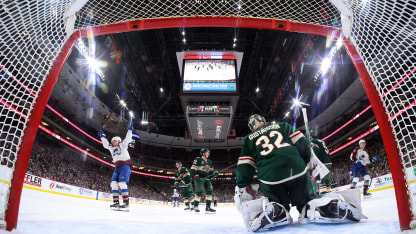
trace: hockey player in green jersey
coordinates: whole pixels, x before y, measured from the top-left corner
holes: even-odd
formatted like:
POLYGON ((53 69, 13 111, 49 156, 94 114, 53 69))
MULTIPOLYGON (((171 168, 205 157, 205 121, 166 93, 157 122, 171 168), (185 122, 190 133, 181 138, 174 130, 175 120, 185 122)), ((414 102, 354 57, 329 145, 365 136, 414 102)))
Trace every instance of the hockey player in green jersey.
POLYGON ((235 202, 242 215, 247 228, 253 232, 292 223, 292 219, 289 213, 290 205, 295 206, 301 214, 300 220, 312 222, 324 221, 337 222, 343 222, 347 219, 359 222, 362 216, 361 212, 343 200, 337 195, 323 199, 314 199, 308 168, 311 156, 311 149, 309 143, 302 133, 286 123, 280 122, 273 124, 266 124, 264 117, 256 114, 249 117, 249 127, 253 132, 244 138, 236 169, 237 183, 235 194, 235 202), (265 198, 255 199, 256 186, 251 185, 255 171, 265 198))
POLYGON ((208 159, 210 155, 210 151, 204 147, 200 152, 201 157, 196 157, 190 170, 190 174, 194 181, 195 188, 194 209, 195 212, 200 212, 198 207, 202 194, 204 193, 206 194, 205 198, 206 202, 206 213, 214 213, 217 211, 213 209, 212 210, 211 205, 213 194, 213 188, 211 183, 210 178, 218 176, 218 171, 214 171, 213 164, 212 166, 212 161, 208 159))
POLYGON ((185 205, 184 211, 191 211, 190 204, 193 203, 193 191, 190 174, 187 168, 183 167, 181 162, 176 162, 176 167, 177 169, 175 173, 175 181, 174 186, 176 189, 180 189, 185 205))
MULTIPOLYGON (((315 154, 318 158, 328 169, 330 171, 332 167, 332 163, 330 158, 329 151, 324 141, 315 138, 317 137, 316 131, 311 131, 310 134, 311 138, 311 142, 312 148, 315 154)), ((331 178, 331 173, 328 173, 325 177, 320 179, 319 186, 319 194, 323 194, 331 192, 331 188, 330 184, 331 178)))

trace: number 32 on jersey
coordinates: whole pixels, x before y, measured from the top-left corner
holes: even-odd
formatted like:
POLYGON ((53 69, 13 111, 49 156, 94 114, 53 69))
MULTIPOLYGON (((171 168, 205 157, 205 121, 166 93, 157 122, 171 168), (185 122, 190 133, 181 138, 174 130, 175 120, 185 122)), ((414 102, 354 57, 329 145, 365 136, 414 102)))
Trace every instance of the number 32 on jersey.
POLYGON ((259 137, 256 142, 256 146, 260 145, 265 149, 260 152, 260 155, 265 156, 271 153, 274 149, 275 148, 277 149, 285 147, 291 146, 290 144, 286 143, 282 143, 283 139, 283 135, 280 132, 276 131, 271 131, 268 136, 262 135, 264 136, 259 137), (276 135, 277 137, 273 144, 269 143, 271 142, 271 138, 274 138, 276 135))

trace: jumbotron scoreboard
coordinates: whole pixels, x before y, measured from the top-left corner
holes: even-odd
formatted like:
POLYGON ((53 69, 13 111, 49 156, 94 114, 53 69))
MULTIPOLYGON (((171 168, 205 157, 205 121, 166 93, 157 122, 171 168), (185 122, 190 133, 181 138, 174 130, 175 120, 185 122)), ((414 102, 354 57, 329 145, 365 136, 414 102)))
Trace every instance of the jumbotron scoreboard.
POLYGON ((198 142, 223 142, 227 138, 231 124, 233 115, 232 106, 221 106, 187 106, 186 113, 189 128, 190 128, 193 139, 198 142))
POLYGON ((232 123, 233 116, 238 103, 239 95, 238 76, 241 64, 243 53, 231 51, 188 51, 177 53, 178 62, 182 79, 180 96, 187 123, 188 129, 194 141, 200 143, 223 142, 227 139, 232 123))

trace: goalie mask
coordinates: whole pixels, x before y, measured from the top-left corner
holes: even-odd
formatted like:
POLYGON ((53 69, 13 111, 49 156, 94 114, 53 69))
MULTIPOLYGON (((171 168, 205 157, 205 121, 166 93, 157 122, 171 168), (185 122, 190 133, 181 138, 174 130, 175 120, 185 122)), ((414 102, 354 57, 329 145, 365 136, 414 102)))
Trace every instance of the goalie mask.
POLYGON ((258 114, 254 114, 249 117, 248 125, 251 131, 253 132, 257 130, 266 125, 266 122, 264 117, 258 114))

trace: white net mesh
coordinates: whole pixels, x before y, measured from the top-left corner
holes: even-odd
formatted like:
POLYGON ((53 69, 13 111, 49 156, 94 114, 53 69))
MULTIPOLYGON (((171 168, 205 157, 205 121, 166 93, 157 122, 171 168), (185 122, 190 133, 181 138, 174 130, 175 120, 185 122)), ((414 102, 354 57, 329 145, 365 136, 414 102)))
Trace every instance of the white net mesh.
POLYGON ((1 158, 0 173, 0 219, 4 220, 5 209, 7 205, 11 177, 24 130, 36 99, 36 95, 40 90, 48 72, 66 39, 64 31, 62 16, 68 6, 68 1, 2 1, 0 7, 0 132, 0 152, 1 158))
POLYGON ((416 216, 416 197, 415 172, 413 168, 416 166, 416 157, 415 153, 416 145, 416 117, 415 113, 416 87, 416 1, 347 1, 353 11, 354 19, 352 31, 352 40, 362 59, 365 65, 367 70, 373 81, 383 102, 386 113, 390 116, 389 120, 392 126, 401 155, 403 168, 405 170, 409 197, 414 220, 416 216))
MULTIPOLYGON (((242 0, 238 1, 224 0, 178 0, 174 1, 148 0, 141 1, 123 0, 105 0, 89 1, 83 6, 84 0, 66 0, 44 1, 24 0, 20 1, 2 1, 0 7, 0 145, 1 164, 0 169, 0 219, 4 220, 4 212, 7 204, 11 175, 17 158, 17 154, 27 120, 22 114, 30 116, 37 96, 47 75, 59 52, 70 35, 66 35, 67 20, 64 16, 70 5, 80 5, 81 9, 76 15, 75 30, 90 27, 143 19, 190 17, 231 17, 285 20, 337 28, 341 27, 340 13, 329 1, 279 0, 242 0)), ((352 40, 383 100, 385 110, 391 116, 390 120, 400 149, 404 168, 410 168, 416 165, 415 151, 416 143, 416 125, 414 109, 415 102, 415 57, 416 1, 399 1, 383 0, 354 1, 346 1, 353 13, 352 40), (400 115, 394 115, 404 108, 408 108, 400 115)), ((416 194, 416 189, 409 185, 409 194, 416 194)), ((415 177, 408 174, 407 182, 415 177)), ((411 202, 416 195, 410 195, 411 202)))

